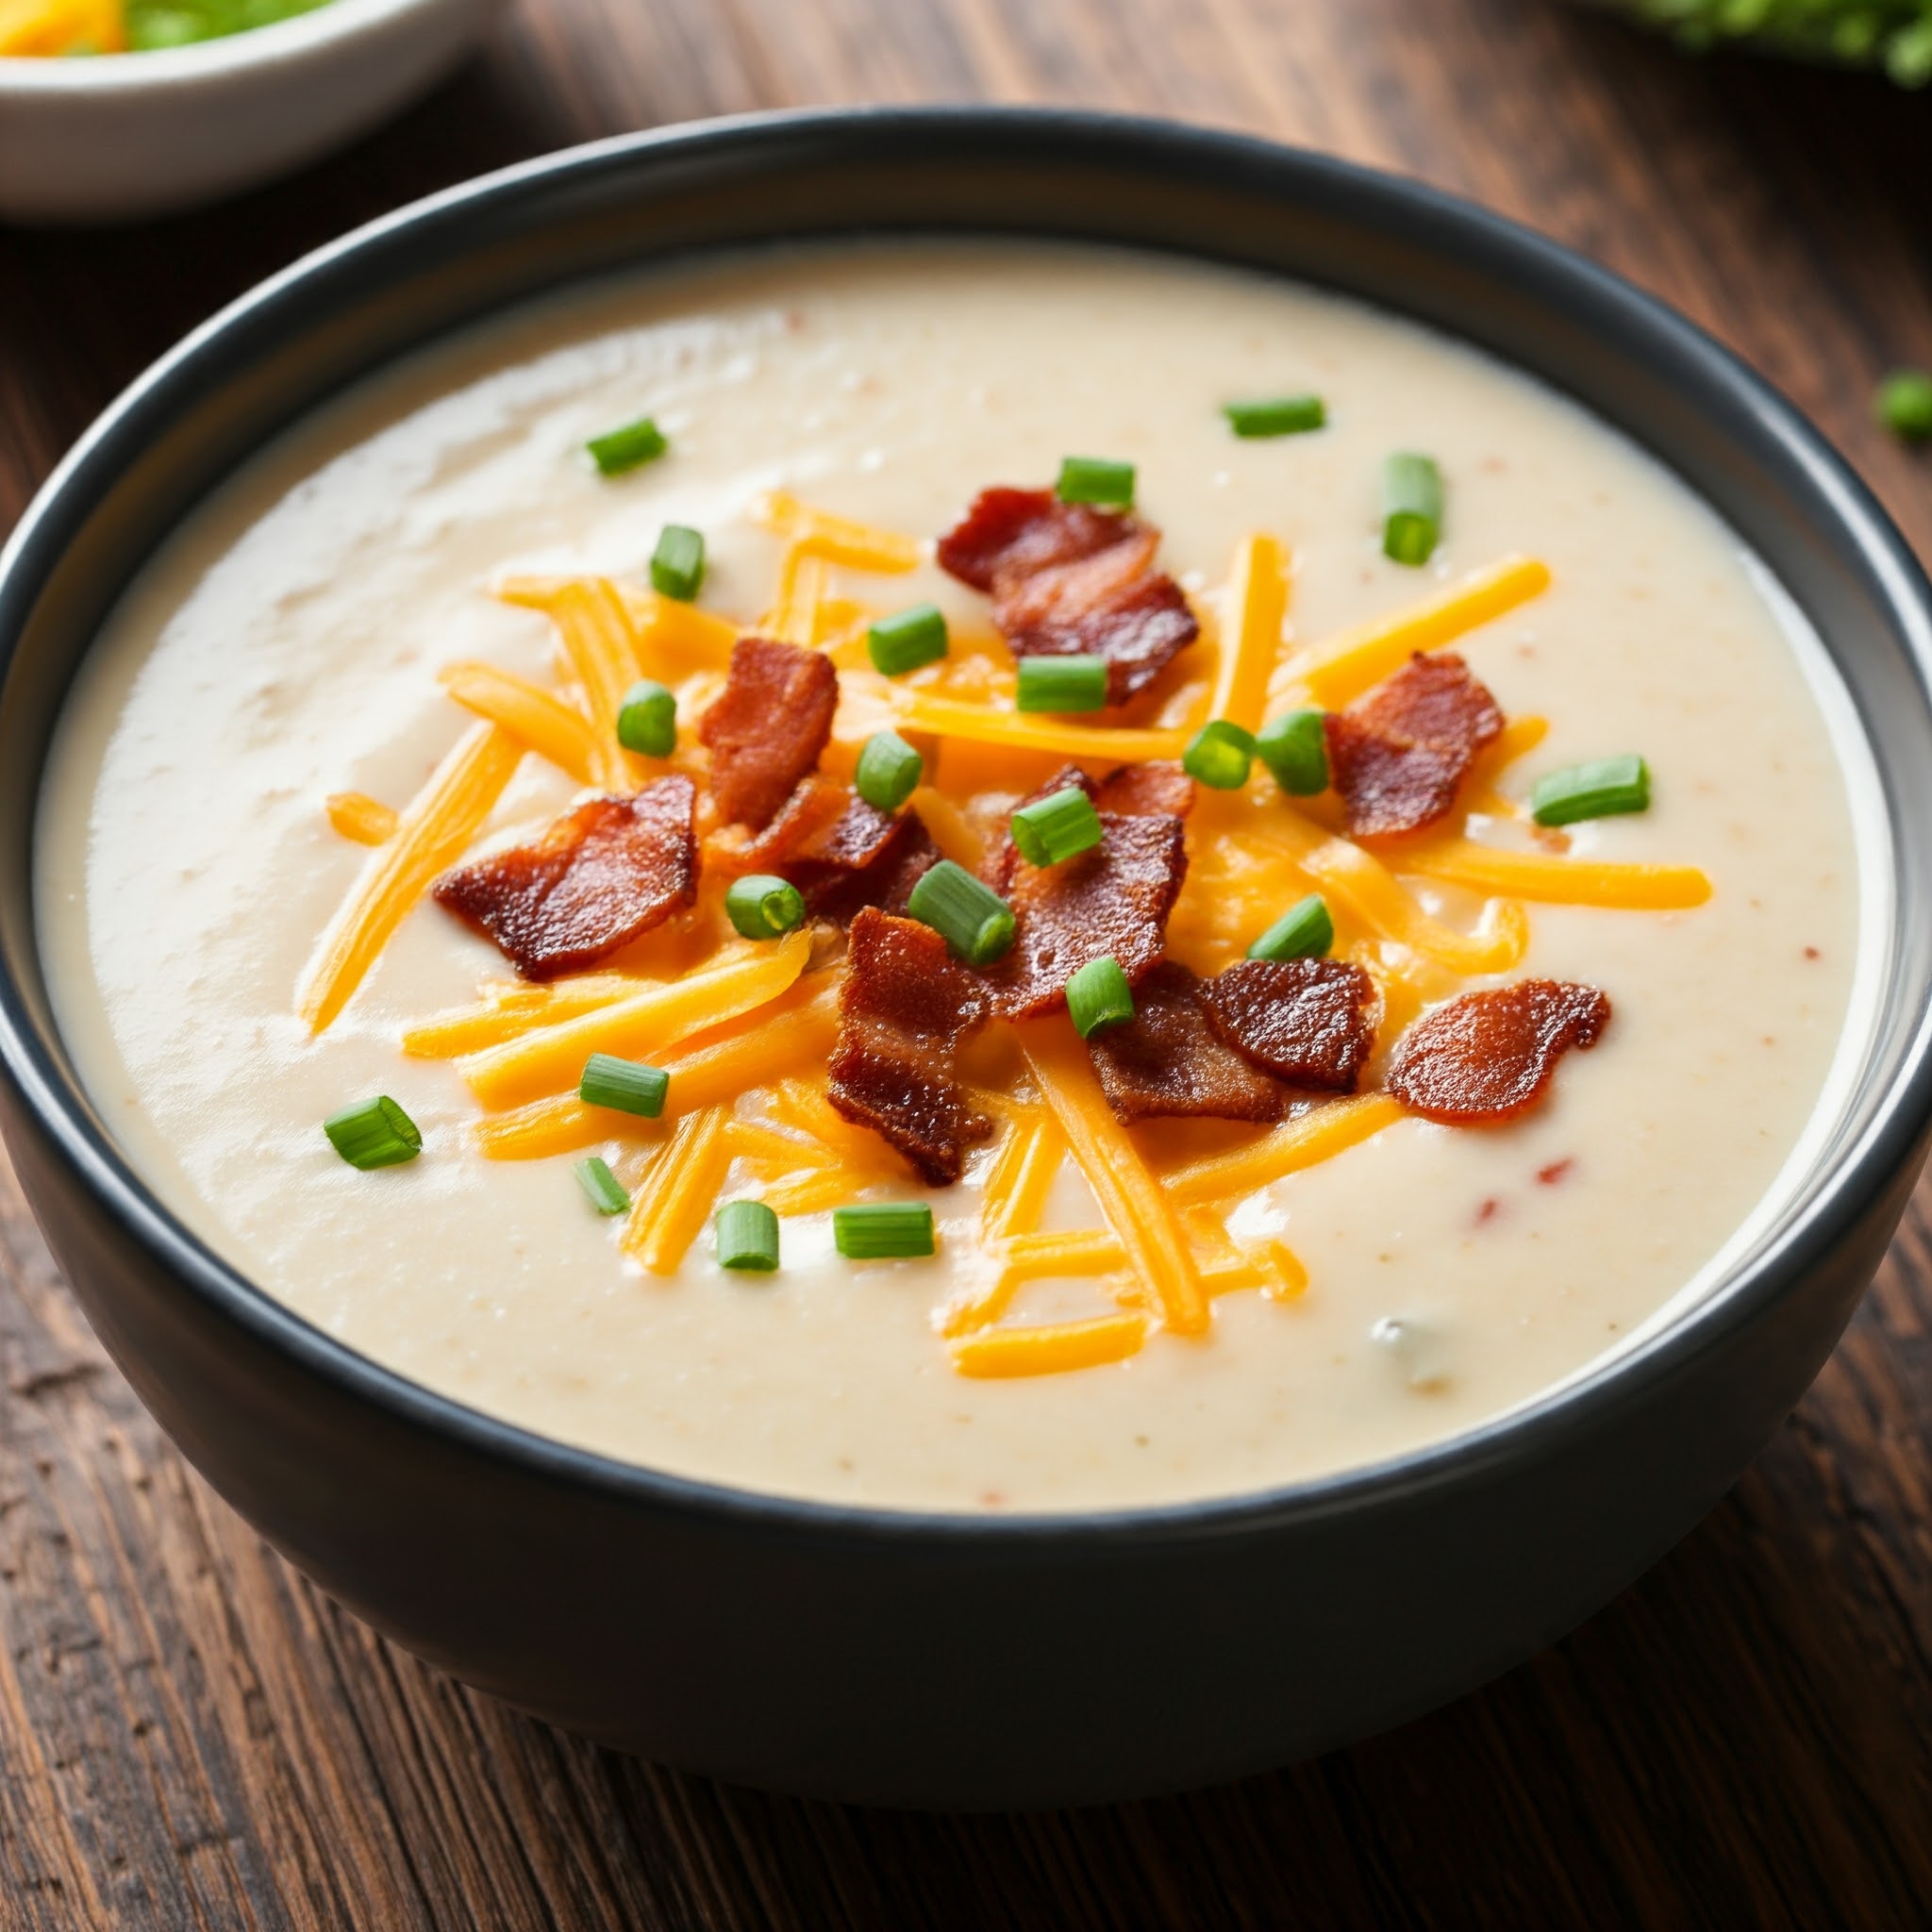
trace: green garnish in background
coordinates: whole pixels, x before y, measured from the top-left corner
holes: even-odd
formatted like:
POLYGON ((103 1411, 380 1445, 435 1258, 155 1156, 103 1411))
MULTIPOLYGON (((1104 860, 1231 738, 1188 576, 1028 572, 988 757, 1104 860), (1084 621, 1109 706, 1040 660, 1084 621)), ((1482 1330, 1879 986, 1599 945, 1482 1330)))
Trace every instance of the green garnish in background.
POLYGON ((1932 375, 1918 370, 1897 370, 1884 378, 1878 386, 1874 398, 1874 412, 1878 423, 1903 441, 1912 442, 1932 441, 1932 375))
POLYGON ((131 51, 156 51, 234 35, 300 15, 326 4, 328 0, 127 0, 125 11, 127 42, 131 51))
POLYGON ((1673 32, 1683 43, 1699 49, 1733 41, 1754 41, 1795 57, 1882 68, 1900 86, 1919 88, 1932 80, 1932 0, 1622 0, 1623 10, 1646 23, 1673 32))

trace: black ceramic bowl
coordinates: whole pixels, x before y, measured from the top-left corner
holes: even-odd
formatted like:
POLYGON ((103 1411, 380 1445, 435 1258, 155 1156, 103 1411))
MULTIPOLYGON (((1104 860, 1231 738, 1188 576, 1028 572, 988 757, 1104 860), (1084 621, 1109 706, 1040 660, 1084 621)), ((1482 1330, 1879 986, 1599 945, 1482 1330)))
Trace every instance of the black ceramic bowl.
POLYGON ((1710 1507, 1791 1407, 1830 1351, 1886 1246, 1922 1161, 1932 1098, 1926 1046, 1932 926, 1919 882, 1932 875, 1932 590, 1866 491, 1789 406, 1696 330, 1626 285, 1531 234, 1413 185, 1241 137, 1059 112, 881 110, 714 124, 574 151, 427 201, 311 258, 219 316, 148 375, 93 428, 33 507, 0 565, 0 1025, 6 1139, 50 1242, 107 1346, 161 1424, 215 1487, 302 1570, 385 1632, 463 1679, 576 1731, 723 1777, 856 1800, 982 1807, 1092 1799, 1186 1786, 1275 1763, 1386 1726, 1452 1697, 1550 1641, 1638 1574, 1710 1507), (1676 469, 1770 560, 1829 645, 1871 737, 1893 825, 1896 894, 1878 1022, 1854 1094, 1786 1210, 1715 1293, 1651 1343, 1512 1418, 1398 1461, 1274 1492, 1141 1511, 993 1521, 810 1506, 679 1480, 540 1440, 402 1381, 284 1310, 173 1221, 125 1161, 77 1083, 51 1020, 30 911, 30 826, 50 726, 97 622, 160 535, 230 468, 315 402, 399 351, 517 298, 614 266, 725 243, 858 230, 993 230, 1109 239, 1279 271, 1341 289, 1455 331, 1578 397, 1676 469))

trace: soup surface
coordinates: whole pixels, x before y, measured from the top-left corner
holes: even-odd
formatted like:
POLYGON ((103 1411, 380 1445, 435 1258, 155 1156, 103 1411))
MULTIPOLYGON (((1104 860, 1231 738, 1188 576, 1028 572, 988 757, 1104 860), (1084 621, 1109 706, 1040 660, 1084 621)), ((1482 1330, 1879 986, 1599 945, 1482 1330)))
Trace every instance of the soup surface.
MULTIPOLYGON (((42 944, 64 1030, 101 1115, 165 1201, 216 1249, 305 1318, 403 1374, 532 1430, 660 1469, 774 1492, 913 1508, 1052 1510, 1167 1502, 1270 1486, 1381 1458, 1466 1428, 1547 1390, 1661 1317, 1768 1201, 1830 1084, 1872 910, 1852 833, 1864 766, 1821 653, 1740 541, 1667 474, 1581 410, 1462 346, 1351 303, 1259 277, 1109 252, 977 243, 836 249, 742 259, 581 291, 450 341, 358 387, 237 475, 168 543, 122 601, 77 685, 47 778, 38 839, 42 944), (1275 862, 1328 896, 1339 954, 1372 969, 1380 1020, 1371 1091, 1402 1023, 1449 997, 1532 976, 1603 990, 1613 1015, 1594 1048, 1562 1055, 1541 1103, 1503 1125, 1445 1125, 1378 1100, 1292 1099, 1285 1126, 1169 1119, 1116 1135, 1171 1208, 1213 1297, 1205 1333, 1175 1334, 1169 1302, 1121 1260, 1005 1275, 994 1238, 1118 1228, 1024 1058, 1024 1038, 1071 1042, 1064 1017, 985 1027, 961 1062, 968 1087, 1004 1107, 956 1186, 929 1189, 824 1111, 824 1042, 791 1065, 802 1020, 768 1024, 769 1059, 713 1108, 715 1139, 600 1109, 537 1158, 490 1158, 476 1134, 492 1118, 449 1044, 514 1037, 512 971, 477 927, 421 894, 316 1029, 317 947, 410 828, 409 802, 477 724, 440 675, 454 662, 513 673, 597 725, 595 695, 558 656, 560 582, 604 576, 636 588, 666 523, 706 537, 702 610, 831 649, 842 692, 825 769, 845 778, 866 733, 897 717, 941 795, 1005 803, 1066 762, 1058 745, 989 747, 893 709, 909 691, 1010 713, 1013 675, 983 596, 935 567, 931 544, 986 485, 1050 486, 1069 453, 1134 463, 1138 503, 1204 634, 1128 712, 1036 721, 1047 734, 1129 720, 1173 757, 1217 697, 1217 666, 1263 623, 1270 714, 1307 695, 1324 641, 1405 611, 1514 558, 1547 565, 1452 641, 1511 723, 1462 794, 1454 831, 1540 866, 1664 865, 1666 906, 1571 903, 1534 868, 1492 882, 1399 841, 1378 846, 1390 892, 1363 885, 1329 800, 1288 798, 1257 762, 1244 791, 1199 794, 1167 946, 1203 975, 1241 958, 1275 862), (1537 836, 1522 810, 1539 774, 1624 752, 1648 759, 1651 808, 1537 836), (622 1187, 672 1214, 666 1148, 708 1166, 696 1231, 668 1255, 588 1203, 571 1166, 600 1152, 622 1187), (835 1253, 828 1202, 843 1184, 867 1199, 931 1200, 940 1235, 934 1258, 857 1263, 835 1253), (1433 456, 1446 483, 1441 543, 1421 568, 1383 555, 1381 465, 1400 449, 1433 456), (374 1173, 339 1159, 320 1123, 371 1094, 392 1094, 423 1131, 422 1158, 374 1173), (713 1259, 710 1202, 764 1191, 788 1205, 776 1274, 729 1273, 713 1259), (952 658, 889 683, 867 665, 866 619, 931 599, 950 620, 952 658), (974 1337, 1080 1322, 1094 1365, 1044 1374, 960 1373, 974 1337), (1224 403, 1303 391, 1324 398, 1326 427, 1260 440, 1232 434, 1224 403), (922 541, 910 570, 855 569, 803 506, 922 541), (582 454, 588 438, 649 412, 669 441, 657 461, 607 478, 582 454), (349 791, 404 809, 404 828, 374 850, 336 828, 326 801, 349 791), (1052 1185, 1023 1218, 1008 1210, 1023 1131, 1052 1185), (1288 579, 1285 620, 1241 599, 1276 555, 1288 579), (1370 1107, 1324 1151, 1307 1124, 1370 1107), (408 1030, 458 1009, 446 1040, 408 1030)), ((724 683, 719 637, 633 589, 613 594, 640 669, 676 686, 682 768, 706 774, 693 725, 724 683)), ((808 941, 714 943, 731 837, 706 825, 699 905, 592 969, 670 979, 808 941)), ((465 849, 539 830, 608 768, 598 739, 586 774, 525 755, 465 849)), ((575 1084, 539 1074, 492 1096, 512 1107, 575 1084)))

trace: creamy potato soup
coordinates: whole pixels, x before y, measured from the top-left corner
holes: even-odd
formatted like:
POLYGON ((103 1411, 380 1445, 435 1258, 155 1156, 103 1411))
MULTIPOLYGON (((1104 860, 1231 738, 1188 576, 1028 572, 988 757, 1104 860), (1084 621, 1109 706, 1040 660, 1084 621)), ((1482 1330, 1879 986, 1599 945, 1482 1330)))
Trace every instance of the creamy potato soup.
POLYGON ((1167 1503, 1317 1477, 1451 1436, 1539 1395, 1685 1304, 1767 1207, 1831 1091, 1878 908, 1865 756, 1821 651, 1758 560, 1671 475, 1576 407, 1467 348, 1370 308, 1283 282, 1131 254, 979 242, 750 256, 581 291, 447 341, 358 386, 242 470, 174 536, 122 600, 77 683, 47 776, 37 839, 42 945, 65 1035, 103 1119, 170 1208, 271 1296, 404 1376, 537 1432, 670 1473, 789 1495, 942 1511, 1059 1510, 1167 1503))

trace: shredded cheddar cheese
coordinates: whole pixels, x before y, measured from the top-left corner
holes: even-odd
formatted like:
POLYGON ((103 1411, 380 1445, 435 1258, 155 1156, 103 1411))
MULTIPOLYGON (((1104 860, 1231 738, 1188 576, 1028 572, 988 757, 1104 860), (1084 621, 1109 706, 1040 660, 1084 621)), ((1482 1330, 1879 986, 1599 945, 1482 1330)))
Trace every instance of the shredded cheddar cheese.
POLYGON ((488 664, 466 661, 444 666, 438 677, 457 704, 507 731, 525 747, 558 767, 582 786, 610 782, 616 763, 584 714, 525 679, 488 664))
POLYGON ((1202 1204, 1238 1198, 1341 1153, 1402 1119, 1404 1110, 1394 1099, 1380 1093, 1325 1102, 1297 1119, 1272 1129, 1248 1147, 1183 1164, 1165 1173, 1158 1185, 1167 1196, 1185 1204, 1202 1204))
POLYGON ((339 835, 355 842, 372 846, 381 845, 393 836, 400 818, 393 808, 363 793, 350 791, 330 794, 325 803, 332 827, 339 835))
POLYGON ((437 1015, 405 1029, 400 1040, 404 1051, 414 1058, 453 1058, 503 1043, 540 1027, 608 1006, 641 990, 647 983, 625 974, 588 974, 544 987, 520 987, 476 1005, 437 1015))
POLYGON ((1517 898, 1547 903, 1648 910, 1683 910, 1703 905, 1713 895, 1709 876, 1696 867, 1667 864, 1580 860, 1541 853, 1502 851, 1458 836, 1424 839, 1403 853, 1404 871, 1484 892, 1507 893, 1517 898))
POLYGON ((952 1363, 962 1374, 981 1378, 1000 1378, 1059 1373, 1121 1361, 1139 1352, 1145 1341, 1149 1324, 1144 1315, 1119 1313, 1066 1323, 1028 1327, 993 1327, 952 1341, 952 1363))
POLYGON ((494 725, 478 725, 461 740, 402 814, 394 835, 374 853, 370 864, 324 936, 298 989, 296 1011, 314 1032, 324 1031, 341 1011, 400 924, 438 875, 455 862, 476 836, 524 756, 521 744, 494 725))
POLYGON ((1281 651, 1289 593, 1289 562, 1281 544, 1270 535, 1257 534, 1246 540, 1238 552, 1225 602, 1221 653, 1208 714, 1255 733, 1263 723, 1271 678, 1281 651))
POLYGON ((874 574, 901 574, 915 569, 922 552, 919 541, 808 508, 789 492, 774 491, 758 499, 752 507, 752 520, 823 561, 874 574))
POLYGON ((637 1190, 620 1239, 620 1246, 647 1272, 664 1276, 675 1273, 708 1218, 734 1155, 725 1132, 728 1115, 724 1107, 711 1107, 688 1114, 646 1171, 637 1190))

